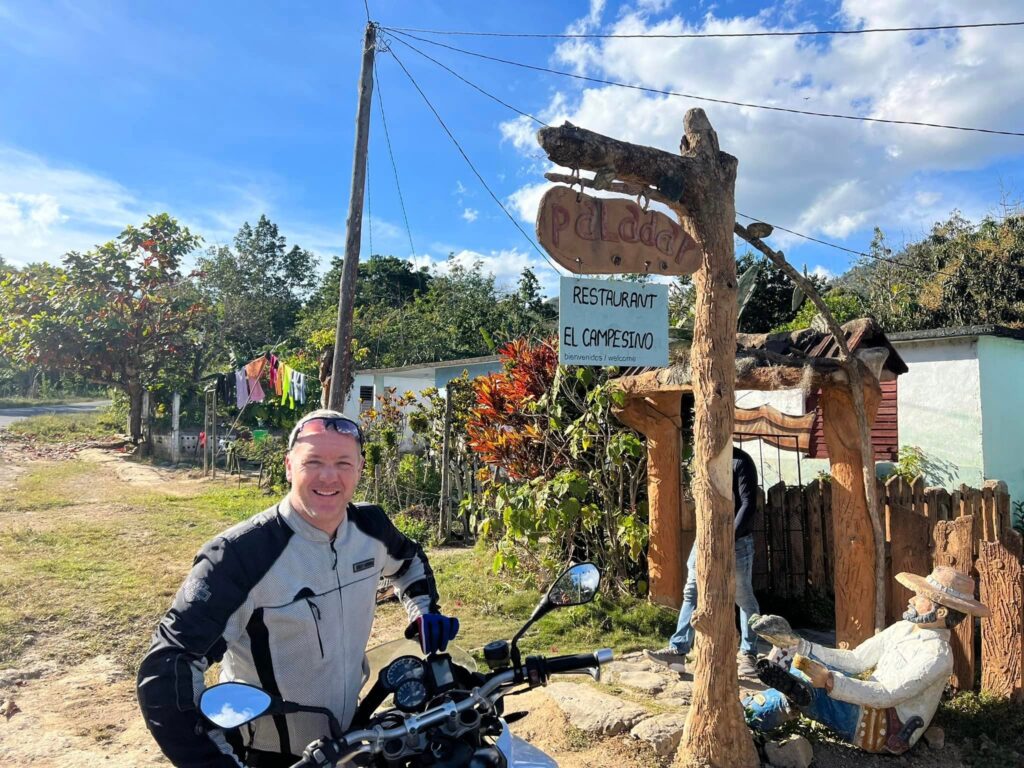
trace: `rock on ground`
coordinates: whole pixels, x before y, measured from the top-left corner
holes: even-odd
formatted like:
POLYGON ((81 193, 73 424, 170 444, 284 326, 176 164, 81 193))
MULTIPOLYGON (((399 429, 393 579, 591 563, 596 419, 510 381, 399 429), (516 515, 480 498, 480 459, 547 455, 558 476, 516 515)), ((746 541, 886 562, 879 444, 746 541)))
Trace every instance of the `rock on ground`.
POLYGON ((666 757, 674 753, 681 739, 686 719, 685 715, 669 713, 655 716, 639 722, 630 732, 630 736, 650 744, 657 756, 666 757))
POLYGON ((568 683, 552 683, 543 690, 567 716, 571 725, 587 733, 605 736, 611 736, 626 732, 649 715, 647 710, 639 706, 600 692, 588 686, 568 683))
POLYGON ((937 726, 932 726, 927 729, 923 735, 923 739, 931 749, 942 750, 945 744, 945 735, 943 729, 937 726))
POLYGON ((767 742, 765 746, 765 754, 772 768, 809 768, 814 759, 813 749, 807 739, 801 736, 795 736, 782 742, 772 741, 767 742))

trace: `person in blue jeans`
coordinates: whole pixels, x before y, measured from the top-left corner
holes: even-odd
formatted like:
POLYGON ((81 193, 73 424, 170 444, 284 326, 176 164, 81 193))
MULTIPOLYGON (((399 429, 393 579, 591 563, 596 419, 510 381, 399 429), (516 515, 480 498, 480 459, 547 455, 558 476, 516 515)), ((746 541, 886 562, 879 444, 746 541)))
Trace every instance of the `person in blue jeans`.
MULTIPOLYGON (((749 618, 760 611, 752 586, 753 544, 752 530, 756 511, 756 498, 758 483, 756 468, 753 459, 741 449, 733 447, 733 490, 735 513, 736 604, 739 608, 741 639, 737 660, 739 675, 744 676, 755 676, 756 648, 757 637, 749 626, 749 618)), ((685 660, 694 643, 694 631, 691 622, 697 603, 696 561, 697 553, 695 544, 687 559, 687 577, 676 629, 665 649, 645 652, 647 657, 680 673, 685 672, 685 660)))

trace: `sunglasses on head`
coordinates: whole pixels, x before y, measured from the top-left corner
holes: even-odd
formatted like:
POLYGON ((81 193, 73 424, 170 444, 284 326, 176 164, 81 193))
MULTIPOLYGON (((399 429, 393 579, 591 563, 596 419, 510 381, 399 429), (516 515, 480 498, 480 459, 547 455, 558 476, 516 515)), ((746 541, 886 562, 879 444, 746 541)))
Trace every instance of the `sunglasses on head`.
POLYGON ((363 444, 363 436, 361 428, 356 422, 346 417, 315 417, 304 423, 294 432, 289 442, 288 448, 291 449, 298 438, 302 436, 325 433, 329 428, 340 434, 353 436, 361 448, 363 444))

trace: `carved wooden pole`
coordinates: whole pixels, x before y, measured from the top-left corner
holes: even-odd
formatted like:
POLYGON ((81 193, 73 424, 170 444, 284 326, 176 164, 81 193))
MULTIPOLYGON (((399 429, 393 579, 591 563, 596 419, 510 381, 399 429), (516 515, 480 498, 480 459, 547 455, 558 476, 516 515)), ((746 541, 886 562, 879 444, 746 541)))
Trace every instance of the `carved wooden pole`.
POLYGON ((624 408, 616 411, 616 415, 622 422, 646 436, 648 453, 649 565, 649 597, 652 602, 674 608, 681 606, 685 577, 685 560, 688 554, 684 548, 681 521, 681 475, 680 392, 653 395, 650 399, 631 398, 624 408))
POLYGON ((733 606, 735 592, 734 503, 732 491, 732 453, 737 315, 733 227, 735 220, 734 188, 737 168, 737 159, 720 151, 717 136, 701 109, 687 112, 681 153, 698 161, 702 169, 699 189, 688 190, 688 210, 681 211, 680 223, 701 247, 702 266, 694 276, 695 320, 691 358, 691 378, 695 399, 694 438, 695 452, 693 490, 696 514, 698 606, 692 620, 696 635, 693 701, 681 742, 677 764, 691 766, 757 766, 759 761, 736 698, 738 682, 734 660, 737 643, 733 606))
MULTIPOLYGON (((863 458, 850 391, 846 386, 828 385, 823 387, 821 401, 824 434, 829 454, 832 478, 832 507, 834 538, 834 585, 836 601, 836 641, 853 647, 874 634, 876 596, 874 587, 876 568, 876 553, 873 527, 862 477, 863 458)), ((866 401, 869 423, 873 422, 881 395, 876 382, 866 401)))
POLYGON ((564 167, 592 171, 607 179, 656 188, 659 199, 671 201, 683 228, 701 247, 702 266, 695 276, 696 315, 691 367, 695 401, 695 464, 694 499, 696 508, 698 604, 693 623, 697 633, 692 704, 676 760, 678 765, 706 768, 756 768, 760 763, 739 702, 735 656, 738 640, 734 622, 735 571, 731 436, 733 427, 737 307, 733 231, 735 220, 734 190, 738 160, 719 149, 718 139, 702 109, 688 110, 679 156, 656 149, 617 141, 568 124, 539 131, 538 140, 552 161, 564 167))

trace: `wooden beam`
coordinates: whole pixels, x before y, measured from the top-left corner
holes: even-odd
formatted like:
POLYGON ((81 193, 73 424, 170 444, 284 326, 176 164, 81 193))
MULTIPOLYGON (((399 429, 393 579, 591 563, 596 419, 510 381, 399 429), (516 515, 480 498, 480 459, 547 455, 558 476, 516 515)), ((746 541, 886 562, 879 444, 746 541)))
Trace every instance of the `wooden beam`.
POLYGON ((615 414, 624 423, 645 435, 647 444, 649 531, 648 563, 649 575, 649 597, 652 602, 674 608, 681 606, 683 588, 686 577, 685 564, 688 553, 683 550, 681 479, 681 436, 679 427, 681 395, 674 393, 661 393, 643 398, 632 398, 615 414))
MULTIPOLYGON (((863 464, 857 426, 857 421, 849 388, 835 385, 822 388, 821 406, 823 415, 823 428, 831 464, 834 543, 834 582, 837 643, 846 643, 852 648, 874 634, 876 589, 874 532, 862 478, 863 464)), ((869 425, 873 422, 881 396, 877 380, 873 387, 865 386, 864 397, 869 425)))

